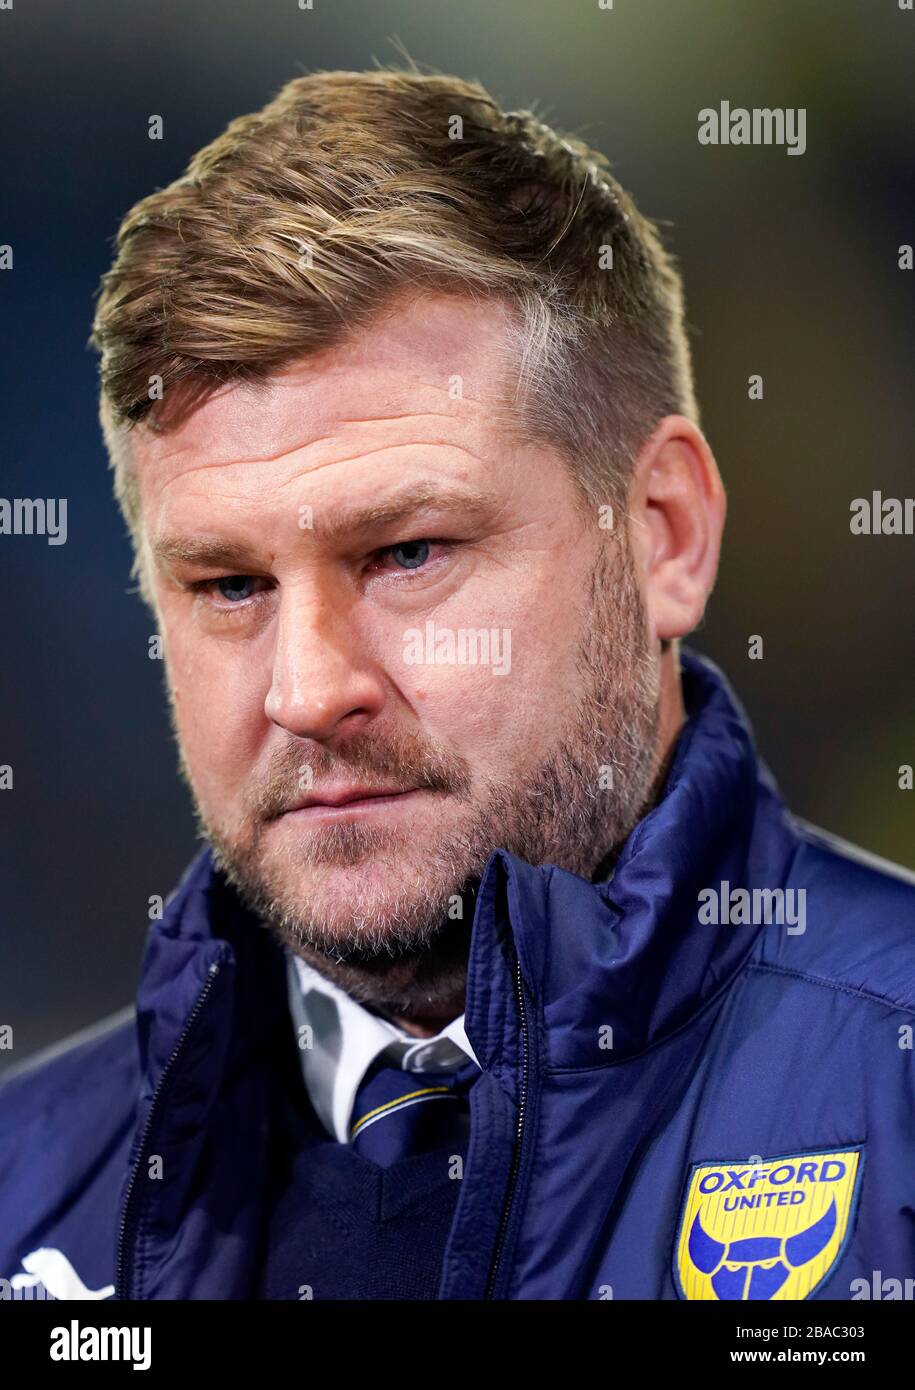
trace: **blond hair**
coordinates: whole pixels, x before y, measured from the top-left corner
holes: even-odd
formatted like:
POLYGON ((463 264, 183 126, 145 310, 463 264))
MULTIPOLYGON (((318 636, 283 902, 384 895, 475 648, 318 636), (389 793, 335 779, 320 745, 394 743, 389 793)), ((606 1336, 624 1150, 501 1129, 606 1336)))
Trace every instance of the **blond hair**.
POLYGON ((91 339, 100 352, 101 416, 119 500, 135 537, 139 520, 128 438, 135 425, 166 432, 225 382, 257 383, 295 359, 335 345, 355 328, 367 325, 398 291, 448 291, 500 301, 511 308, 506 342, 514 418, 525 437, 554 446, 565 456, 585 497, 622 503, 634 454, 659 419, 676 412, 698 420, 684 320, 682 281, 655 228, 613 178, 606 158, 575 137, 558 135, 528 110, 505 112, 476 81, 396 69, 320 72, 290 81, 262 111, 234 119, 217 139, 194 156, 183 176, 134 205, 118 230, 116 260, 102 279, 91 339))

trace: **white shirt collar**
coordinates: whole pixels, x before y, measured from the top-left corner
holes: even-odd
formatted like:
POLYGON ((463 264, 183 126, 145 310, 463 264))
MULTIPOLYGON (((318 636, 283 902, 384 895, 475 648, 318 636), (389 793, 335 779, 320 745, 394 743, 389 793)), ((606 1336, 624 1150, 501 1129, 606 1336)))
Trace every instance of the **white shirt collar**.
POLYGON ((347 1142, 355 1097, 367 1070, 381 1053, 387 1049, 393 1063, 413 1072, 453 1070, 470 1058, 479 1065, 465 1033, 463 1013, 431 1039, 417 1039, 390 1022, 373 1014, 299 957, 287 949, 289 1005, 298 1042, 304 1080, 315 1111, 329 1133, 340 1142, 347 1142))

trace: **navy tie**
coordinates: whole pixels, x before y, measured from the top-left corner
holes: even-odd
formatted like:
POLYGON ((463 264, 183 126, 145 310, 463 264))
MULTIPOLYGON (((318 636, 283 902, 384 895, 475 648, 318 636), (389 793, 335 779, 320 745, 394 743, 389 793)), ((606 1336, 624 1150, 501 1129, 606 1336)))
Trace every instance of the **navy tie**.
POLYGON ((411 1071, 392 1065, 382 1055, 368 1070, 356 1094, 350 1130, 350 1141, 356 1152, 380 1166, 386 1167, 410 1155, 450 1145, 455 1153, 465 1153, 469 1131, 469 1090, 481 1070, 471 1058, 459 1067, 443 1072, 411 1071))

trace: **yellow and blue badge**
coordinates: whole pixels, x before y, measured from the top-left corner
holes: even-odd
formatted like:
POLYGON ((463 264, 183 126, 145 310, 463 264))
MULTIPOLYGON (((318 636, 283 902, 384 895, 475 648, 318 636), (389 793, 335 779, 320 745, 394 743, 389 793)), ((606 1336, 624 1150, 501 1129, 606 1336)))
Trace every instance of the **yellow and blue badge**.
POLYGON ((675 1249, 674 1272, 680 1297, 689 1300, 804 1300, 823 1283, 839 1257, 851 1227, 863 1165, 861 1147, 790 1155, 750 1162, 707 1162, 693 1166, 687 1185, 675 1249))

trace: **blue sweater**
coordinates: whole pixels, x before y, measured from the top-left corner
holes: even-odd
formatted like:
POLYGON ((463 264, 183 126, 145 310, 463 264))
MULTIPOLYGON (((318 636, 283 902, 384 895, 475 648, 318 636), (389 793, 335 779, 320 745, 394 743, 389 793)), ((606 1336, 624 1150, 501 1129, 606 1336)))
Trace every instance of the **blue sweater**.
POLYGON ((452 1176, 452 1155, 465 1152, 459 1145, 415 1155, 383 1168, 360 1156, 349 1146, 328 1137, 312 1109, 295 1064, 273 1122, 263 1240, 265 1251, 256 1297, 263 1299, 435 1299, 439 1282, 443 1256, 460 1189, 460 1179, 452 1176))

